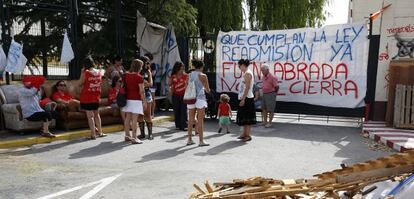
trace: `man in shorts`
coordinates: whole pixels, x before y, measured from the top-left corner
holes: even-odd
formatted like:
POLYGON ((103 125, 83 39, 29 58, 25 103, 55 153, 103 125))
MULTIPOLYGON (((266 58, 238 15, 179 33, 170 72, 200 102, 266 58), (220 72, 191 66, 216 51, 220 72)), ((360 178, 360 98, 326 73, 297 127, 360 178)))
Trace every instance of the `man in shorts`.
POLYGON ((278 81, 277 77, 276 77, 269 72, 269 65, 265 64, 264 63, 261 67, 261 71, 263 75, 263 85, 262 89, 263 93, 262 102, 262 111, 264 123, 265 127, 267 128, 271 127, 274 115, 275 108, 276 104, 276 98, 278 90, 279 90, 278 81))

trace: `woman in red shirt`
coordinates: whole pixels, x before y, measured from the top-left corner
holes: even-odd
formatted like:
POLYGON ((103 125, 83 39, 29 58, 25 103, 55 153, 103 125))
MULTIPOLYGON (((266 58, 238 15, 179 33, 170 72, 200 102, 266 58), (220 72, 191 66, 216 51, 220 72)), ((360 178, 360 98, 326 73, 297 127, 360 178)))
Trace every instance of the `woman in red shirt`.
POLYGON ((169 88, 169 94, 172 95, 172 100, 175 119, 175 124, 176 128, 183 131, 187 131, 186 126, 187 128, 187 106, 183 101, 183 99, 188 80, 188 75, 184 72, 185 70, 184 64, 181 62, 176 62, 173 67, 171 75, 168 82, 169 88))
POLYGON ((142 144, 141 140, 137 138, 137 128, 138 116, 141 116, 139 122, 143 122, 143 118, 144 110, 147 106, 147 105, 144 93, 144 81, 142 77, 139 73, 143 66, 143 62, 138 59, 134 59, 131 64, 129 71, 125 73, 124 80, 127 101, 126 105, 122 110, 125 114, 124 126, 125 136, 125 141, 131 141, 132 144, 142 144), (131 138, 130 131, 132 127, 132 136, 131 138))
POLYGON ((80 78, 80 85, 82 88, 80 95, 80 105, 81 109, 85 110, 87 117, 89 126, 91 133, 91 139, 96 139, 97 133, 99 137, 103 137, 107 135, 102 132, 101 118, 98 111, 100 99, 102 78, 98 70, 94 69, 95 66, 94 61, 91 57, 87 57, 84 61, 83 66, 84 68, 80 78), (98 132, 96 132, 95 126, 96 127, 98 132))
POLYGON ((53 90, 52 99, 54 101, 58 103, 58 106, 59 108, 66 107, 70 110, 68 111, 79 111, 80 109, 80 102, 73 97, 67 90, 66 82, 63 80, 61 80, 56 82, 52 89, 53 90))

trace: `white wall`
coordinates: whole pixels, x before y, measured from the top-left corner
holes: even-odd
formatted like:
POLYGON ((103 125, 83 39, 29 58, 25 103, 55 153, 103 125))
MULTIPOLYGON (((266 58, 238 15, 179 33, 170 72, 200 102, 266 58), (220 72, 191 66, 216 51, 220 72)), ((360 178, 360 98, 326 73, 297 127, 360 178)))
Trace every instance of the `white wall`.
MULTIPOLYGON (((375 101, 387 101, 388 83, 387 79, 389 64, 393 57, 398 54, 397 41, 395 38, 395 33, 398 33, 399 36, 404 39, 414 39, 414 0, 384 0, 384 6, 385 5, 392 4, 389 8, 384 11, 383 15, 379 17, 374 21, 373 34, 381 34, 380 44, 378 66, 377 80, 375 101)), ((368 20, 369 13, 373 13, 381 9, 383 2, 383 0, 352 0, 352 6, 353 14, 352 19, 350 16, 350 22, 358 22, 368 20)), ((399 59, 402 57, 397 57, 394 59, 399 59)))

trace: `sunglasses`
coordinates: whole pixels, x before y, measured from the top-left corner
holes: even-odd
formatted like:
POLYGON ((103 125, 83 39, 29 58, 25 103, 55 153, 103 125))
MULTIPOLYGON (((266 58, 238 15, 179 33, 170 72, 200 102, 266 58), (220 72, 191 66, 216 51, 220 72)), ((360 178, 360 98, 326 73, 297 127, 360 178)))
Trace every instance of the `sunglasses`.
POLYGON ((58 86, 62 87, 66 87, 66 85, 64 84, 59 84, 58 86))
POLYGON ((116 82, 121 83, 122 83, 122 80, 119 80, 116 82))

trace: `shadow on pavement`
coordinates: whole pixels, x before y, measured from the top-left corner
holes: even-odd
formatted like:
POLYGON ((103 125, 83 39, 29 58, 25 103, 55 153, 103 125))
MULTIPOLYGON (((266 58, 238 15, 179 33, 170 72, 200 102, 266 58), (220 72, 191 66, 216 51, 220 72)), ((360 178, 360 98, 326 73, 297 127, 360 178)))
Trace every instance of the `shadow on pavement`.
POLYGON ((141 160, 135 162, 137 163, 141 163, 158 160, 162 160, 172 158, 179 155, 184 153, 185 152, 199 147, 196 144, 194 147, 184 146, 177 147, 172 149, 167 149, 159 151, 145 155, 141 157, 141 160), (188 147, 190 148, 185 148, 188 147))
POLYGON ((221 153, 227 150, 228 150, 242 146, 246 144, 245 142, 240 141, 232 140, 213 147, 209 149, 205 152, 196 153, 195 155, 200 156, 216 155, 221 153))
POLYGON ((86 139, 77 139, 79 140, 62 141, 64 142, 56 143, 52 143, 42 144, 44 145, 43 147, 33 146, 31 148, 14 152, 7 152, 8 155, 17 156, 22 156, 31 154, 35 154, 42 153, 50 151, 61 148, 66 146, 83 142, 88 141, 90 141, 86 139))
POLYGON ((75 153, 71 154, 70 155, 69 159, 77 159, 82 158, 93 157, 109 153, 120 150, 127 146, 130 146, 130 144, 122 141, 123 142, 102 142, 97 145, 93 147, 83 149, 75 153))

